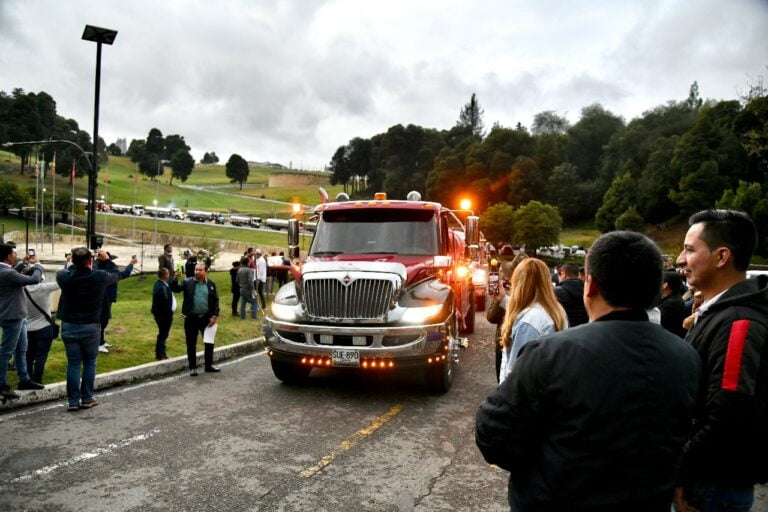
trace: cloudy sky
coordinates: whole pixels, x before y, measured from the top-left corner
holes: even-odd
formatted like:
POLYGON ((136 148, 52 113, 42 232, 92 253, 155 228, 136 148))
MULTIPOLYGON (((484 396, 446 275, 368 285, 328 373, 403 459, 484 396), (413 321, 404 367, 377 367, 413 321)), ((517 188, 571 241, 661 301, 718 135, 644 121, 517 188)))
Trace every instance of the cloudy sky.
POLYGON ((336 148, 356 136, 369 137, 399 123, 449 129, 474 91, 485 111, 485 125, 530 126, 535 113, 552 109, 576 122, 582 107, 597 102, 628 121, 656 105, 687 98, 689 86, 696 79, 703 98, 734 99, 759 77, 768 77, 768 0, 530 0, 254 0, 248 1, 158 0, 0 0, 0 90, 46 91, 55 98, 59 115, 73 118, 89 132, 92 128, 96 44, 80 40, 86 23, 119 31, 114 45, 103 47, 100 133, 109 144, 119 138, 145 138, 150 128, 184 136, 197 160, 207 151, 215 151, 224 162, 235 151, 250 161, 270 161, 316 170, 327 164, 336 148))

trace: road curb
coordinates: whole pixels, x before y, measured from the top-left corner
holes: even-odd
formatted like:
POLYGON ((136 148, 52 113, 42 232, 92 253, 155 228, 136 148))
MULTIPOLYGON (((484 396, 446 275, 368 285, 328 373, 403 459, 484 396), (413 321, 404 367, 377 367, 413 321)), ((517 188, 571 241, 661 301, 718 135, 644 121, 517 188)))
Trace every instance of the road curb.
MULTIPOLYGON (((162 361, 158 361, 97 375, 95 381, 95 392, 112 387, 152 379, 187 370, 188 368, 187 356, 183 355, 162 361)), ((19 391, 20 398, 0 404, 0 411, 11 410, 43 402, 66 399, 66 381, 46 385, 45 389, 37 391, 19 391)), ((214 348, 214 362, 233 358, 257 351, 264 346, 265 337, 256 338, 220 347, 214 348)), ((203 352, 199 351, 197 355, 199 368, 203 366, 203 352)))

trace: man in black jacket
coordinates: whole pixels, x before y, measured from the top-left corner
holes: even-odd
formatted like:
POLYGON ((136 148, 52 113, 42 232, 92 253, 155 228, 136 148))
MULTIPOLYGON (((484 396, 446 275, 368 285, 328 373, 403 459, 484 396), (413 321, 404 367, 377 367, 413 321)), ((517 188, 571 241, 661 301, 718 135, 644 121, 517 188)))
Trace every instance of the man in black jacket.
POLYGON ((663 280, 662 291, 662 296, 658 307, 660 311, 660 319, 662 327, 679 336, 684 338, 687 331, 683 325, 684 320, 689 314, 682 297, 681 291, 682 287, 682 279, 679 273, 675 271, 665 271, 663 280))
POLYGON ((588 322, 588 318, 584 303, 583 296, 584 282, 578 277, 579 269, 578 265, 567 263, 558 268, 559 283, 554 289, 558 302, 562 305, 568 317, 569 327, 580 325, 588 322))
POLYGON ((654 303, 661 287, 662 261, 660 249, 644 235, 628 232, 611 232, 596 240, 587 258, 584 300, 591 323, 561 331, 526 344, 510 376, 491 394, 477 412, 476 442, 487 461, 509 471, 509 503, 515 512, 614 511, 669 512, 682 449, 688 432, 698 383, 700 363, 694 350, 678 337, 649 322, 645 310, 654 303))
POLYGON ((746 279, 746 271, 757 243, 756 229, 751 219, 745 213, 729 210, 707 210, 693 215, 677 263, 683 270, 690 284, 700 292, 703 299, 686 339, 699 352, 703 368, 691 436, 685 447, 682 470, 674 504, 678 511, 699 510, 749 511, 754 498, 754 484, 768 481, 768 361, 761 360, 768 348, 768 285, 765 280, 746 279))
POLYGON ((67 380, 68 412, 95 407, 99 403, 93 396, 99 342, 101 335, 101 321, 107 288, 120 280, 121 275, 115 264, 110 259, 108 253, 101 249, 96 253, 102 269, 94 269, 94 257, 86 247, 79 247, 72 250, 72 266, 57 273, 56 280, 62 290, 57 313, 58 318, 62 320, 61 333, 67 357, 67 380))
MULTIPOLYGON (((175 280, 170 283, 171 290, 175 292, 183 292, 182 314, 185 318, 184 325, 188 360, 191 376, 198 376, 197 365, 196 346, 198 334, 204 334, 206 327, 213 327, 217 322, 219 314, 219 297, 215 283, 207 278, 207 265, 199 261, 194 268, 195 277, 186 279, 180 283, 175 280)), ((213 366, 214 343, 204 343, 204 359, 206 372, 219 372, 220 368, 213 366)), ((182 273, 176 272, 176 279, 180 277, 182 273)))
POLYGON ((156 360, 163 360, 168 359, 166 351, 166 344, 167 340, 173 320, 173 315, 176 309, 176 300, 170 289, 169 282, 170 277, 168 268, 163 267, 157 271, 158 279, 154 284, 153 291, 151 311, 158 327, 158 333, 156 341, 155 356, 156 360))

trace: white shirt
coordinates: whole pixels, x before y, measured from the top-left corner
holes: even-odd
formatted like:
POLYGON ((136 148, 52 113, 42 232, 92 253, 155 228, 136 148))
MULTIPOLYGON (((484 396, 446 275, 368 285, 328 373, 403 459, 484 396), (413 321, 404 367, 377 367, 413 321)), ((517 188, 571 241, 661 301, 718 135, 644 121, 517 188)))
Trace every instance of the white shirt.
POLYGON ((713 305, 723 294, 727 292, 727 288, 715 296, 702 303, 699 307, 695 314, 694 319, 694 326, 697 321, 699 317, 713 305))
POLYGON ((267 264, 265 259, 262 255, 256 259, 256 279, 262 282, 266 282, 267 272, 267 264))

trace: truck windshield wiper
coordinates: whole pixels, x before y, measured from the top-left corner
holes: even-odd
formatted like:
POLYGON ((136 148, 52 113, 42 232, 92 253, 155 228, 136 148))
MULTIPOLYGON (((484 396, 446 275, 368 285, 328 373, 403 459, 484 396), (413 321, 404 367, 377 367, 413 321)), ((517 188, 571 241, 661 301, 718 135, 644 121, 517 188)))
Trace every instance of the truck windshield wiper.
POLYGON ((344 253, 342 252, 344 251, 317 251, 319 252, 314 252, 310 255, 315 256, 333 256, 344 253))
POLYGON ((399 254, 399 252, 393 251, 370 251, 368 252, 362 252, 358 254, 399 254))

